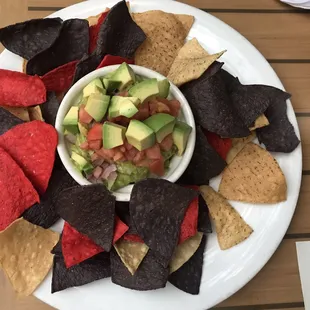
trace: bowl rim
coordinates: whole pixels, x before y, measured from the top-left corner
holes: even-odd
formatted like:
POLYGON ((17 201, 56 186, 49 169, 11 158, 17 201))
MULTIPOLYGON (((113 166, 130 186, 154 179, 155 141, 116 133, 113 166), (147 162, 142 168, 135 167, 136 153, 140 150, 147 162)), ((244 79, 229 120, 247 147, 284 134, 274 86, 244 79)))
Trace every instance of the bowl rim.
MULTIPOLYGON (((81 185, 88 185, 92 184, 77 170, 71 161, 64 136, 63 127, 63 120, 74 100, 82 90, 89 82, 98 77, 102 77, 118 68, 121 64, 104 67, 91 72, 83 77, 72 86, 66 94, 61 102, 57 113, 55 125, 58 135, 58 142, 57 151, 64 167, 74 180, 81 185)), ((169 95, 180 101, 182 111, 186 123, 192 127, 192 130, 188 140, 186 149, 184 153, 181 157, 180 162, 171 175, 165 178, 165 175, 163 178, 173 183, 177 181, 185 171, 189 164, 193 155, 196 141, 196 127, 192 111, 186 99, 180 90, 169 79, 170 85, 169 95)), ((166 79, 166 77, 150 69, 140 66, 130 64, 130 66, 136 74, 140 75, 147 78, 155 78, 159 80, 166 79)), ((115 196, 117 201, 129 201, 133 185, 129 185, 121 189, 128 189, 129 193, 125 193, 117 191, 111 193, 115 196)))

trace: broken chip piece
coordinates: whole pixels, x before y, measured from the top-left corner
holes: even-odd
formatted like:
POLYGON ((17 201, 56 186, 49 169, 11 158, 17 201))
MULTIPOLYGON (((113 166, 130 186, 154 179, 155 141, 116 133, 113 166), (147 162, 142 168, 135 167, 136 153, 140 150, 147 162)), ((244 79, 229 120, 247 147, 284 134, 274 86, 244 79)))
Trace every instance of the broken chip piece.
POLYGON ((251 227, 245 222, 239 214, 220 193, 218 193, 209 186, 201 186, 200 189, 201 193, 207 204, 212 218, 215 224, 215 228, 217 233, 217 237, 219 245, 222 250, 226 250, 240 243, 245 240, 250 236, 253 231, 251 227))
POLYGON ((18 118, 14 115, 2 107, 0 107, 0 135, 4 134, 6 132, 17 125, 24 123, 20 118, 18 118))
POLYGON ((220 184, 219 191, 224 197, 230 200, 234 200, 253 203, 276 203, 284 201, 287 199, 287 186, 285 177, 281 169, 276 161, 268 151, 253 143, 247 143, 244 147, 226 169, 224 170, 222 179, 220 184))

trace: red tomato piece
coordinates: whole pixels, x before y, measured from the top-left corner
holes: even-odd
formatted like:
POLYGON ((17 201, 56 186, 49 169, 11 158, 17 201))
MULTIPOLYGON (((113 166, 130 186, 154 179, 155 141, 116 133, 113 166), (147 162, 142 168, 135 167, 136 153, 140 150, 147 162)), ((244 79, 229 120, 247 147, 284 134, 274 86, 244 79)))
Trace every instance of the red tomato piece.
POLYGON ((86 112, 85 107, 85 105, 81 105, 79 111, 79 121, 82 123, 87 124, 92 123, 90 122, 94 119, 86 112))
POLYGON ((152 173, 157 175, 158 176, 163 176, 165 173, 164 164, 164 160, 162 156, 161 158, 157 160, 153 160, 150 165, 149 168, 152 173))
POLYGON ((83 150, 88 150, 89 148, 88 142, 86 141, 80 144, 80 148, 83 150))
POLYGON ((172 148, 173 144, 173 141, 172 134, 170 134, 164 138, 160 144, 160 148, 164 151, 168 151, 172 148))
POLYGON ((101 157, 106 160, 112 160, 115 154, 115 150, 111 149, 107 150, 109 149, 107 149, 102 148, 96 151, 96 153, 101 157))
POLYGON ((98 140, 96 140, 90 141, 88 143, 89 149, 94 150, 100 150, 102 146, 102 139, 98 140))
POLYGON ((158 144, 155 144, 155 145, 145 150, 146 156, 149 159, 157 160, 161 158, 162 158, 162 156, 160 148, 158 144))
POLYGON ((145 167, 149 168, 150 164, 150 160, 148 159, 145 159, 141 160, 142 161, 136 163, 136 166, 141 167, 145 167))
POLYGON ((140 162, 141 161, 145 158, 145 152, 143 151, 139 152, 138 152, 133 159, 133 162, 136 163, 140 162))
POLYGON ((128 150, 129 150, 133 148, 134 147, 130 144, 129 144, 127 140, 125 140, 124 145, 127 151, 128 150))
POLYGON ((177 117, 180 111, 181 107, 180 102, 177 100, 169 100, 165 98, 163 98, 157 97, 156 99, 160 102, 161 102, 168 106, 170 110, 170 114, 175 117, 177 117))
POLYGON ((120 151, 116 151, 116 152, 113 158, 114 161, 122 161, 120 160, 124 159, 124 154, 120 151))
POLYGON ((87 136, 87 140, 90 141, 98 140, 102 140, 102 131, 103 125, 99 123, 96 123, 88 132, 87 136))
POLYGON ((150 116, 149 106, 149 102, 145 102, 147 103, 143 103, 139 108, 139 111, 131 118, 134 119, 142 121, 146 119, 150 116))

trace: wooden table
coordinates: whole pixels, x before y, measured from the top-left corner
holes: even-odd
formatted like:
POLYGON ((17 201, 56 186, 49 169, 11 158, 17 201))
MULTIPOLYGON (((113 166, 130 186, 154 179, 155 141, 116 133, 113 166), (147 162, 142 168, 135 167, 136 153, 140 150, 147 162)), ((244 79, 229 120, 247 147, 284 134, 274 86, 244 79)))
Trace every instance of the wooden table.
MULTIPOLYGON (((278 250, 258 275, 247 285, 233 296, 219 305, 220 309, 246 309, 253 310, 257 309, 298 310, 304 309, 295 246, 295 241, 310 240, 310 187, 310 44, 310 16, 310 12, 298 10, 280 3, 278 0, 182 0, 182 1, 207 11, 230 25, 242 34, 259 49, 270 63, 284 84, 287 91, 293 94, 292 102, 295 110, 301 132, 303 149, 303 181, 299 200, 295 215, 289 228, 278 250)), ((32 18, 44 17, 61 8, 79 2, 79 0, 0 0, 0 26, 32 18)), ((0 309, 9 310, 51 310, 51 308, 33 297, 17 300, 1 272, 0 274, 0 309)))

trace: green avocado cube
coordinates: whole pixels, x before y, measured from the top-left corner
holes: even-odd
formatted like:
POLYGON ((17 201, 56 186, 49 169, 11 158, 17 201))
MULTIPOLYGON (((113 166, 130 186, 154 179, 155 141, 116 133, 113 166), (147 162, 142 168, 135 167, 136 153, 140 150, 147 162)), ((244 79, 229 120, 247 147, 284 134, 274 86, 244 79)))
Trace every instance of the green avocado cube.
POLYGON ((85 111, 91 116, 93 117, 95 121, 100 122, 105 115, 107 111, 108 107, 110 103, 110 96, 105 95, 98 93, 92 93, 88 98, 88 99, 87 103, 85 107, 85 111))
POLYGON ((130 144, 140 151, 152 147, 155 143, 155 134, 153 130, 142 122, 141 122, 137 120, 131 120, 127 129, 126 133, 126 137, 129 143, 130 144))
POLYGON ((192 130, 192 127, 185 123, 180 121, 177 121, 174 128, 172 135, 174 143, 178 149, 178 155, 181 156, 183 155, 184 151, 185 151, 189 136, 192 130))
POLYGON ((105 88, 107 92, 107 93, 111 93, 118 89, 119 89, 120 85, 121 87, 121 82, 119 81, 114 80, 106 78, 103 78, 103 83, 105 88))
POLYGON ((170 84, 168 80, 166 79, 159 81, 158 82, 159 93, 158 96, 162 98, 167 98, 169 94, 170 88, 170 84))
POLYGON ((156 135, 156 139, 158 143, 161 143, 162 141, 165 137, 173 132, 174 127, 176 120, 177 119, 169 114, 163 113, 157 113, 159 114, 154 114, 144 121, 144 123, 154 131, 156 135))
POLYGON ((71 159, 79 170, 79 171, 88 173, 92 171, 94 167, 93 168, 92 164, 87 161, 84 157, 79 154, 72 151, 71 158, 71 159))
POLYGON ((153 97, 158 96, 159 92, 159 89, 157 79, 147 79, 135 85, 131 88, 130 87, 129 94, 130 96, 139 98, 141 103, 143 103, 147 101, 153 97))
POLYGON ((78 123, 78 119, 79 107, 75 106, 72 106, 69 111, 66 115, 63 121, 63 125, 64 129, 65 130, 75 135, 79 133, 78 123))
POLYGON ((92 81, 85 87, 84 86, 83 93, 83 98, 88 97, 92 94, 96 93, 100 93, 105 94, 106 92, 100 79, 101 78, 97 78, 92 81))
POLYGON ((117 68, 111 76, 109 76, 110 79, 115 81, 119 81, 120 83, 119 87, 118 88, 120 91, 124 89, 135 82, 136 78, 135 74, 133 70, 128 64, 124 62, 117 68))
POLYGON ((118 146, 123 145, 124 143, 126 128, 120 125, 110 122, 106 121, 103 125, 103 147, 106 149, 111 149, 118 146))

